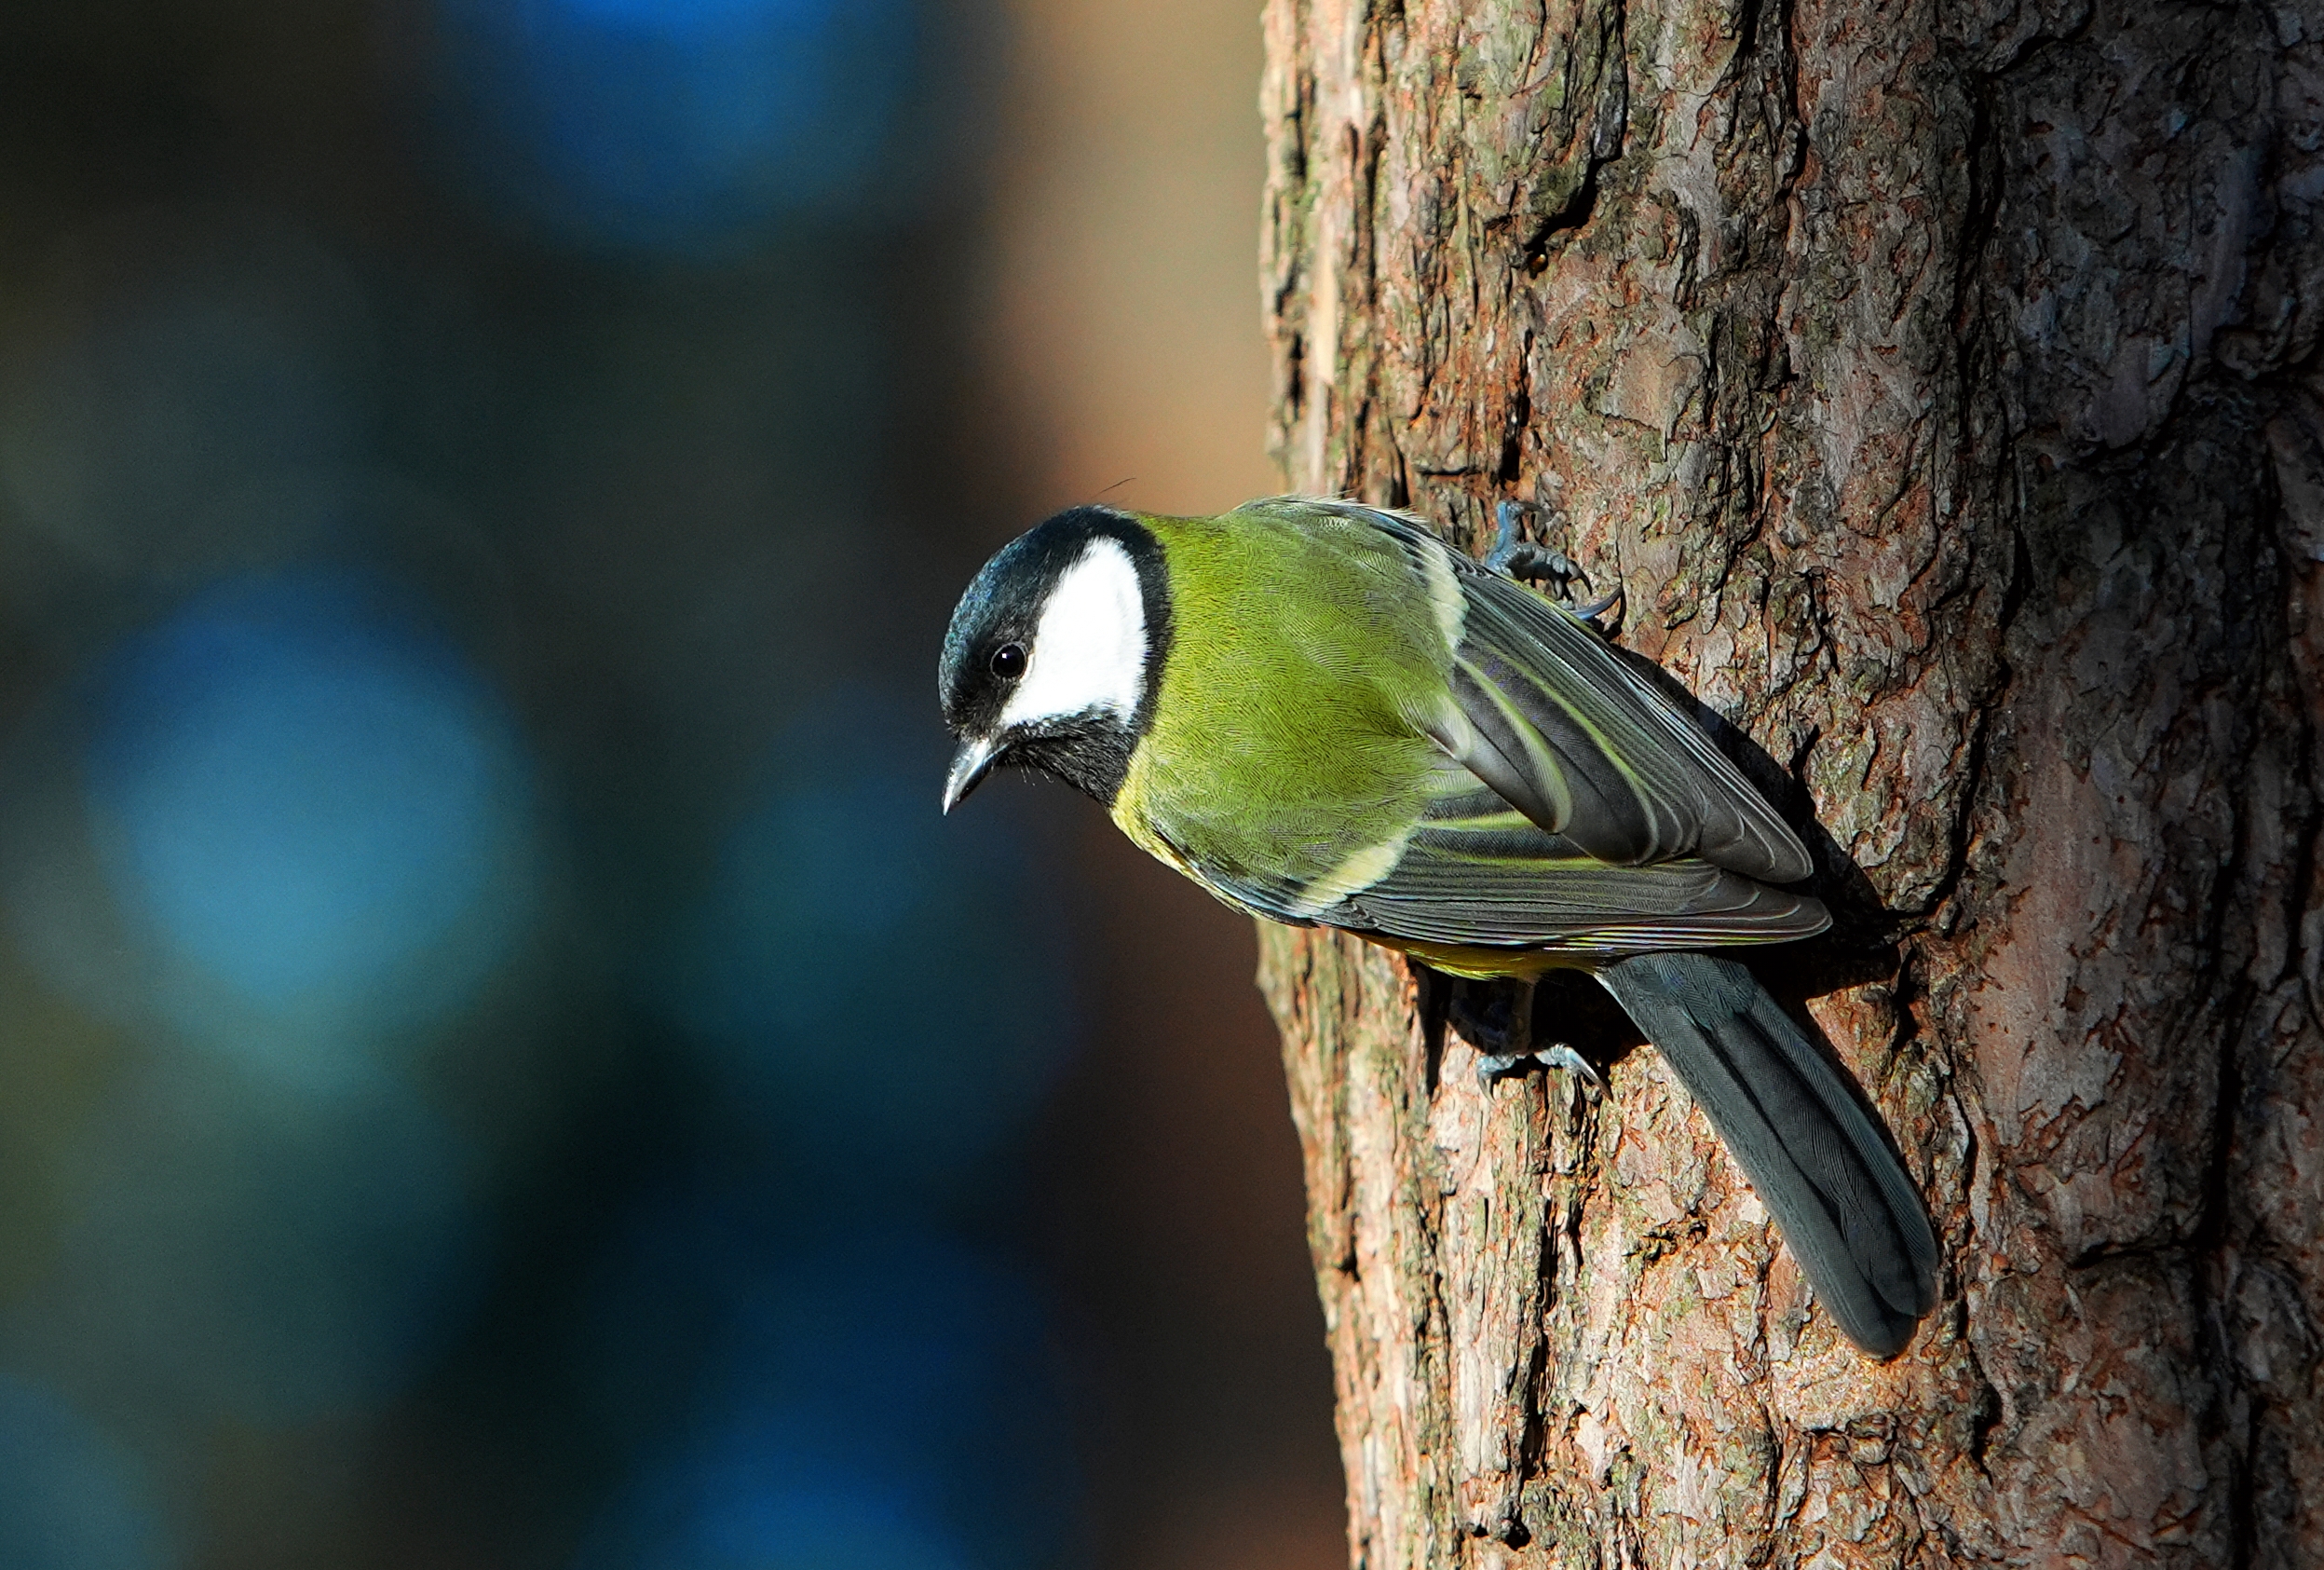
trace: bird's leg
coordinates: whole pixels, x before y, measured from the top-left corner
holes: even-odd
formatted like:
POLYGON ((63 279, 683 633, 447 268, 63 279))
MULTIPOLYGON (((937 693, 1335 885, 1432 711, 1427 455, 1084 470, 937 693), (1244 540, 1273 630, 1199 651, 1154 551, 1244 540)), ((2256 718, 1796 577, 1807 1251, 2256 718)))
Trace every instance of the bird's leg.
POLYGON ((1578 580, 1585 580, 1586 575, 1564 553, 1523 541, 1518 534, 1517 520, 1521 513, 1534 510, 1529 504, 1505 499, 1497 504, 1497 541, 1481 562, 1487 568, 1522 581, 1555 581, 1561 585, 1578 580))
POLYGON ((1480 1085, 1488 1085, 1491 1080, 1514 1072, 1530 1059, 1529 1026, 1532 983, 1520 980, 1491 982, 1461 977, 1455 982, 1447 1010, 1447 1022, 1478 1052, 1477 1074, 1480 1085))
POLYGON ((1604 1087, 1598 1072, 1569 1044, 1556 1042, 1536 1049, 1530 1033, 1535 984, 1531 979, 1511 977, 1490 984, 1463 980, 1457 985, 1447 1010, 1448 1020, 1477 1051, 1476 1077, 1481 1090, 1488 1092, 1493 1081, 1537 1067, 1577 1072, 1595 1092, 1604 1087), (1476 989, 1490 986, 1483 1003, 1476 1001, 1476 989))
MULTIPOLYGON (((1523 582, 1556 582, 1561 590, 1570 583, 1588 580, 1586 573, 1563 553, 1522 541, 1516 524, 1521 513, 1535 510, 1529 504, 1504 498, 1496 506, 1497 530, 1496 543, 1481 561, 1487 568, 1523 582)), ((1568 608, 1583 620, 1593 621, 1623 604, 1623 590, 1618 584, 1608 594, 1581 606, 1568 605, 1568 608)))

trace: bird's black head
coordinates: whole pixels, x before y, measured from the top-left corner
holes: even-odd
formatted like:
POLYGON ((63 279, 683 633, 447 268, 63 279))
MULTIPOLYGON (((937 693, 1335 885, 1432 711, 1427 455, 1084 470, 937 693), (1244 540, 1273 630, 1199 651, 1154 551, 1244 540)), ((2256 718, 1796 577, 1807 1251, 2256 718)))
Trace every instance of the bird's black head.
POLYGON ((1148 528, 1128 513, 1084 506, 1053 516, 1003 548, 978 573, 954 612, 940 664, 939 691, 946 724, 960 743, 944 794, 946 812, 994 767, 1003 762, 1043 770, 1110 805, 1121 785, 1138 739, 1148 727, 1171 635, 1170 598, 1161 544, 1148 528))

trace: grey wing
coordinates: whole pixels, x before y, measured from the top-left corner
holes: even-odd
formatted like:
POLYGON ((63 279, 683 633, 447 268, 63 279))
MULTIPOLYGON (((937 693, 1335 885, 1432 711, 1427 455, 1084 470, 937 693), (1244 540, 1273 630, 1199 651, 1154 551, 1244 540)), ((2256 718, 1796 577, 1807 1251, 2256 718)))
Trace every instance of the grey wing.
POLYGON ((1812 935, 1829 924, 1825 908, 1813 897, 1767 886, 1696 855, 1644 866, 1611 865, 1559 835, 1550 834, 1487 787, 1435 803, 1385 876, 1306 919, 1404 941, 1566 951, 1582 958, 1686 948, 1782 941, 1812 935))
POLYGON ((1436 738, 1450 753, 1534 822, 1604 861, 1633 867, 1692 856, 1749 878, 1783 884, 1808 877, 1813 864, 1797 837, 1696 723, 1617 657, 1590 625, 1523 587, 1454 556, 1466 613, 1451 679, 1460 718, 1436 738))
POLYGON ((1815 898, 1764 886, 1807 878, 1813 865, 1797 837, 1693 721, 1610 650, 1597 632, 1577 617, 1446 547, 1415 518, 1350 502, 1283 498, 1288 505, 1360 517, 1403 541, 1421 572, 1450 573, 1461 602, 1461 632, 1452 664, 1453 708, 1430 733, 1464 768, 1474 788, 1451 791, 1430 807, 1384 875, 1325 905, 1228 868, 1196 867, 1196 875, 1228 898, 1277 920, 1328 924, 1412 942, 1561 949, 1585 955, 1790 940, 1824 930, 1829 916, 1815 898))
POLYGON ((1451 678, 1458 713, 1431 733, 1452 756, 1538 826, 1601 860, 1633 867, 1691 855, 1750 878, 1784 884, 1809 877, 1813 864, 1799 839, 1696 723, 1612 651, 1597 630, 1563 608, 1448 548, 1412 515, 1353 502, 1285 498, 1284 504, 1362 519, 1403 542, 1421 574, 1450 572, 1461 599, 1461 629, 1451 678))

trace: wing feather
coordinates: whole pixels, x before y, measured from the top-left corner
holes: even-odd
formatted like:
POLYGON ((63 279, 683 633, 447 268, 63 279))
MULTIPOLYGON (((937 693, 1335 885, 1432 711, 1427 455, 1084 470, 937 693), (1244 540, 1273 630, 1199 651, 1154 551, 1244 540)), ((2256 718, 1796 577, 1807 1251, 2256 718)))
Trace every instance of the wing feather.
POLYGON ((1416 516, 1354 502, 1299 498, 1297 506, 1366 521, 1402 542, 1418 563, 1433 557, 1450 568, 1461 593, 1462 628, 1450 681, 1459 712, 1424 721, 1440 745, 1541 826, 1608 861, 1635 866, 1691 854, 1747 877, 1785 884, 1807 878, 1814 865, 1797 837, 1692 718, 1611 649, 1596 628, 1558 605, 1446 545, 1416 516))
POLYGON ((1460 615, 1446 710, 1416 720, 1448 756, 1447 784, 1409 831, 1384 845, 1356 848, 1346 863, 1364 876, 1296 882, 1257 867, 1217 867, 1180 853, 1178 864, 1230 901, 1276 920, 1342 927, 1393 941, 1563 951, 1584 957, 1803 938, 1824 929, 1829 917, 1816 898, 1765 886, 1805 879, 1813 866, 1796 836, 1692 719, 1610 650, 1596 629, 1563 608, 1446 547, 1414 518, 1353 503, 1284 498, 1285 505, 1362 519, 1404 542, 1419 573, 1459 586, 1460 615))
POLYGON ((1796 836, 1694 721, 1618 658, 1588 623, 1519 585, 1455 556, 1467 614, 1456 657, 1453 693, 1469 728, 1499 756, 1468 765, 1501 789, 1495 771, 1515 772, 1523 784, 1502 793, 1539 822, 1605 860, 1634 866, 1693 854, 1732 872, 1780 884, 1806 878, 1813 865, 1796 836))
POLYGON ((1829 923, 1823 905, 1813 897, 1772 888, 1695 856, 1640 867, 1610 865, 1510 809, 1491 793, 1488 795, 1490 808, 1469 818, 1432 816, 1414 832, 1387 875, 1311 915, 1313 921, 1411 942, 1506 946, 1600 954, 1778 941, 1811 935, 1829 923))

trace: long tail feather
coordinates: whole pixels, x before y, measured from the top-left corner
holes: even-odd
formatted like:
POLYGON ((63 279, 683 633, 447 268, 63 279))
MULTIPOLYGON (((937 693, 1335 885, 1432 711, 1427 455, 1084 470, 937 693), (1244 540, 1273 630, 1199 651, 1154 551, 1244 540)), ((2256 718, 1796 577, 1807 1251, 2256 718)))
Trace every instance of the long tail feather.
POLYGON ((1778 1224, 1818 1299, 1851 1340, 1875 1357, 1893 1358, 1909 1344, 1918 1321, 1935 1304, 1937 1249, 1921 1197, 1879 1127, 1842 1074, 1805 1037, 1742 964, 1698 953, 1656 953, 1626 959, 1598 976, 1686 1085, 1778 1224))

